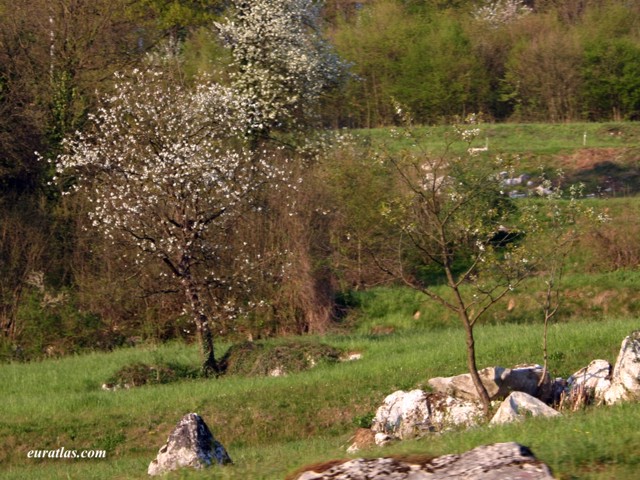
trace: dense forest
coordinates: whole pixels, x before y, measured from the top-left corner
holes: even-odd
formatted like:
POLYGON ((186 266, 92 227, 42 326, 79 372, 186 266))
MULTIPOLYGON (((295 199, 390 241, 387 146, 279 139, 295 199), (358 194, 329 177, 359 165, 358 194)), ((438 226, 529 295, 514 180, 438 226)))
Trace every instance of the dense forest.
MULTIPOLYGON (((172 78, 187 85, 206 74, 222 84, 233 81, 233 56, 224 47, 215 26, 232 8, 225 0, 13 0, 0 0, 0 311, 0 357, 5 360, 64 354, 87 348, 110 348, 147 339, 193 338, 193 327, 182 309, 183 300, 178 292, 156 281, 156 263, 131 263, 131 246, 111 241, 90 228, 88 198, 62 195, 53 167, 66 137, 84 130, 116 83, 115 73, 147 68, 150 61, 171 71, 172 78), (169 52, 180 61, 162 64, 169 52)), ((640 118, 640 4, 625 0, 528 1, 440 0, 331 0, 324 3, 321 27, 337 55, 349 64, 348 80, 322 96, 316 127, 360 129, 395 125, 398 104, 408 107, 417 124, 446 124, 471 112, 481 113, 485 122, 551 122, 633 120, 640 118)), ((275 211, 271 220, 256 218, 238 228, 261 233, 261 251, 272 251, 284 244, 292 256, 288 263, 291 274, 277 278, 265 270, 254 291, 270 300, 267 305, 217 323, 217 334, 240 337, 324 331, 339 316, 349 290, 383 282, 386 276, 365 259, 362 244, 344 241, 352 230, 368 232, 382 252, 386 238, 365 209, 345 193, 373 199, 388 188, 388 179, 371 165, 365 168, 346 151, 304 171, 305 181, 295 194, 296 215, 288 215, 273 198, 261 199, 275 211)))

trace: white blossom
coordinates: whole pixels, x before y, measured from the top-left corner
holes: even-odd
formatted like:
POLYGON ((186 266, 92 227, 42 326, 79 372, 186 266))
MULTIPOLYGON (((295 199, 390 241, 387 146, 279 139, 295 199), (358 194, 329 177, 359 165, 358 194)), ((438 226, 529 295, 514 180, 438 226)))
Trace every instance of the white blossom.
MULTIPOLYGON (((254 263, 242 249, 243 242, 230 241, 234 226, 252 205, 252 199, 268 184, 287 183, 289 175, 288 161, 280 149, 266 150, 257 155, 238 140, 247 121, 246 100, 229 88, 204 79, 195 88, 188 88, 159 71, 152 69, 144 72, 134 71, 127 77, 119 75, 115 90, 91 119, 91 128, 63 142, 64 153, 58 157, 56 167, 59 178, 74 183, 73 190, 83 190, 91 202, 90 220, 92 226, 102 231, 107 238, 129 240, 137 247, 139 264, 145 258, 154 257, 162 261, 179 280, 190 278, 201 265, 216 265, 229 258, 245 266, 229 271, 198 271, 202 282, 216 285, 218 289, 233 290, 248 283, 254 263)), ((234 302, 225 297, 214 307, 228 314, 234 302)))
POLYGON ((231 50, 233 59, 231 76, 234 88, 246 97, 246 107, 249 114, 248 133, 262 134, 272 129, 294 126, 298 118, 307 116, 313 109, 323 91, 339 82, 346 70, 346 65, 334 54, 329 45, 323 38, 320 31, 320 3, 313 0, 231 0, 235 14, 226 21, 215 25, 226 46, 231 50))
POLYGON ((512 22, 530 13, 532 9, 526 5, 522 0, 489 0, 475 10, 474 17, 478 20, 485 22, 495 28, 512 22))

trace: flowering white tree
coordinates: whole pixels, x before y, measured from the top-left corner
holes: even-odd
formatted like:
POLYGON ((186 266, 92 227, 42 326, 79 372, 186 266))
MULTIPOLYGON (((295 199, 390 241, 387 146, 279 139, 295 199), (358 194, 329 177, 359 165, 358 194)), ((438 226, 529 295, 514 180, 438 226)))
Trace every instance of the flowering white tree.
POLYGON ((485 22, 495 28, 508 24, 532 12, 532 9, 525 4, 522 0, 489 0, 477 8, 474 13, 474 17, 478 20, 485 22))
POLYGON ((323 92, 340 81, 344 77, 345 65, 332 51, 328 43, 323 39, 320 29, 320 12, 321 2, 314 0, 231 0, 234 15, 225 22, 215 24, 222 39, 233 55, 231 78, 235 89, 246 97, 249 109, 249 133, 255 138, 267 138, 273 129, 287 130, 304 126, 323 92))
POLYGON ((281 194, 264 198, 272 215, 266 231, 287 233, 272 237, 271 249, 287 252, 287 271, 296 273, 288 275, 274 288, 269 284, 263 283, 271 302, 269 312, 279 323, 294 320, 296 331, 322 331, 331 317, 332 301, 327 275, 315 257, 322 233, 318 231, 317 205, 310 199, 314 183, 305 181, 312 173, 311 167, 327 147, 326 137, 316 126, 318 107, 324 93, 340 84, 346 78, 346 68, 323 37, 321 30, 321 0, 230 0, 230 16, 224 21, 215 25, 218 34, 231 53, 230 78, 232 88, 245 98, 248 115, 245 131, 250 149, 257 156, 268 145, 285 145, 296 159, 298 182, 304 178, 306 186, 284 201, 281 194))
POLYGON ((115 92, 91 119, 92 129, 64 142, 65 153, 58 158, 57 169, 61 176, 72 176, 75 189, 84 191, 93 205, 91 217, 94 226, 111 238, 125 239, 137 245, 138 263, 150 258, 159 260, 166 266, 164 276, 177 282, 192 315, 201 341, 204 374, 218 374, 214 352, 212 323, 217 316, 233 314, 238 306, 235 301, 238 291, 244 291, 256 263, 249 256, 247 242, 234 238, 234 232, 247 209, 257 208, 251 203, 263 187, 286 177, 285 163, 277 151, 264 152, 258 157, 248 152, 242 140, 244 128, 250 123, 244 110, 245 103, 230 89, 205 80, 194 88, 186 88, 175 77, 152 70, 148 72, 135 71, 130 78, 119 77, 115 92), (203 302, 205 289, 211 301, 203 302))

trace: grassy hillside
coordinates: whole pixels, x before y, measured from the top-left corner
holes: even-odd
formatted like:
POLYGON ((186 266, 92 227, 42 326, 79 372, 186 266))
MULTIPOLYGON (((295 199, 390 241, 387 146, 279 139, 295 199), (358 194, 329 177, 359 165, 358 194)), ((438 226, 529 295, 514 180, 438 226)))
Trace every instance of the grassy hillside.
MULTIPOLYGON (((237 465, 216 473, 216 478, 245 479, 277 479, 304 463, 343 456, 350 436, 392 390, 422 387, 430 377, 464 372, 464 348, 461 332, 454 326, 447 328, 419 328, 389 335, 358 334, 325 336, 322 340, 346 351, 361 351, 364 357, 359 361, 319 366, 310 371, 279 378, 224 378, 217 380, 196 380, 110 392, 100 390, 101 382, 119 368, 135 361, 156 362, 197 363, 196 349, 176 344, 72 357, 38 363, 3 365, 0 369, 0 382, 3 386, 3 414, 0 423, 0 477, 9 479, 38 478, 146 478, 146 468, 181 415, 195 410, 205 418, 217 438, 226 446, 237 465), (35 460, 26 458, 30 449, 55 449, 62 446, 68 449, 106 449, 107 460, 35 460)), ((377 456, 394 452, 418 452, 436 455, 460 451, 488 442, 515 440, 528 445, 563 478, 631 478, 640 461, 640 438, 635 427, 640 419, 640 404, 573 413, 557 420, 531 420, 524 424, 452 433, 364 453, 377 456)), ((555 325, 550 333, 553 373, 566 376, 596 357, 614 361, 623 337, 640 326, 636 319, 608 319, 555 325)), ((479 365, 510 365, 541 360, 539 324, 485 326, 478 330, 479 365)), ((211 475, 210 471, 177 474, 169 478, 203 478, 211 475)))
MULTIPOLYGON (((562 123, 558 124, 542 123, 535 124, 509 123, 486 123, 478 125, 481 131, 476 143, 482 147, 488 137, 490 148, 509 153, 541 155, 551 155, 569 152, 585 148, 638 148, 640 144, 640 122, 621 122, 599 123, 562 123)), ((417 132, 429 133, 429 143, 435 148, 443 146, 445 142, 446 134, 451 131, 451 127, 446 125, 416 128, 417 132)), ((356 130, 357 135, 370 138, 373 142, 391 139, 390 129, 381 129, 356 130)), ((408 140, 404 145, 409 145, 408 140)))
MULTIPOLYGON (((526 173, 536 177, 541 167, 551 171, 561 168, 567 176, 567 182, 584 182, 587 186, 588 193, 603 193, 609 196, 632 194, 640 192, 640 122, 610 123, 529 124, 504 123, 498 124, 479 124, 480 133, 473 146, 482 148, 488 141, 489 153, 514 157, 515 174, 526 173)), ((393 135, 389 129, 358 130, 358 135, 370 142, 376 148, 383 144, 391 151, 414 145, 414 139, 408 137, 400 130, 401 135, 393 135)), ((450 126, 417 127, 413 133, 419 136, 421 146, 428 151, 438 154, 443 151, 451 130, 450 126)), ((462 144, 453 144, 452 148, 461 152, 467 147, 462 144)))
MULTIPOLYGON (((119 368, 139 362, 154 364, 170 363, 189 369, 198 365, 199 355, 195 346, 173 343, 67 357, 36 362, 0 364, 2 411, 0 418, 0 479, 112 479, 147 478, 146 468, 178 420, 187 412, 199 412, 236 462, 233 467, 196 472, 182 471, 167 478, 279 479, 304 464, 345 456, 345 451, 356 428, 367 423, 387 394, 399 389, 423 388, 430 377, 465 373, 465 352, 462 332, 450 314, 412 290, 389 286, 347 293, 350 310, 335 331, 313 341, 322 341, 345 352, 360 352, 364 356, 358 361, 319 365, 310 371, 277 378, 227 376, 217 380, 194 379, 112 392, 100 388, 119 368), (105 460, 37 460, 26 457, 31 449, 99 449, 108 452, 105 460)), ((615 187, 588 200, 613 218, 603 230, 589 234, 570 256, 568 272, 563 284, 564 303, 548 334, 552 375, 565 377, 599 357, 614 363, 623 337, 640 328, 640 249, 636 244, 640 229, 640 197, 610 198, 640 190, 637 179, 640 123, 617 124, 527 125, 483 125, 479 143, 488 137, 490 153, 519 154, 521 172, 535 171, 541 164, 547 168, 563 167, 571 180, 585 180, 594 193, 599 185, 615 187)), ((409 452, 435 455, 465 451, 477 445, 501 441, 516 441, 527 445, 563 479, 635 479, 640 468, 640 403, 610 407, 590 408, 549 420, 531 419, 521 424, 454 432, 364 452, 367 457, 409 452)), ((539 303, 540 279, 531 278, 494 310, 485 323, 476 330, 479 366, 542 362, 542 329, 539 303)), ((368 137, 374 147, 386 142, 392 150, 412 145, 407 138, 392 138, 385 129, 357 133, 368 137)), ((426 136, 429 150, 441 149, 445 127, 433 127, 426 136)), ((217 349, 222 353, 230 346, 226 343, 217 349)))

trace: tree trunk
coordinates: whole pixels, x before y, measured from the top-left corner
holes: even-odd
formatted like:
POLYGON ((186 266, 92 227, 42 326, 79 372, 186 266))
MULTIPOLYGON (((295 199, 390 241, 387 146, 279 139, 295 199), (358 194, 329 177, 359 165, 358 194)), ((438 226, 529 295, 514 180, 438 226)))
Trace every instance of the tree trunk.
POLYGON ((485 415, 488 416, 490 411, 490 398, 486 388, 482 382, 477 368, 475 348, 475 343, 473 331, 473 327, 465 311, 461 311, 459 314, 465 330, 466 340, 467 366, 477 393, 482 405, 485 415))
POLYGON ((203 376, 208 377, 212 376, 217 377, 221 372, 218 364, 215 359, 213 335, 210 324, 210 321, 204 310, 197 287, 192 280, 188 273, 183 276, 182 281, 187 299, 191 308, 197 330, 201 353, 202 363, 201 369, 203 376))
MULTIPOLYGON (((454 277, 450 267, 448 258, 445 254, 444 259, 444 264, 449 286, 453 291, 456 301, 458 315, 464 327, 466 339, 467 367, 486 416, 488 416, 490 411, 490 398, 486 388, 482 382, 477 368, 475 348, 475 341, 473 331, 473 324, 467 312, 465 303, 454 277)), ((443 235, 443 245, 446 245, 443 235)))

